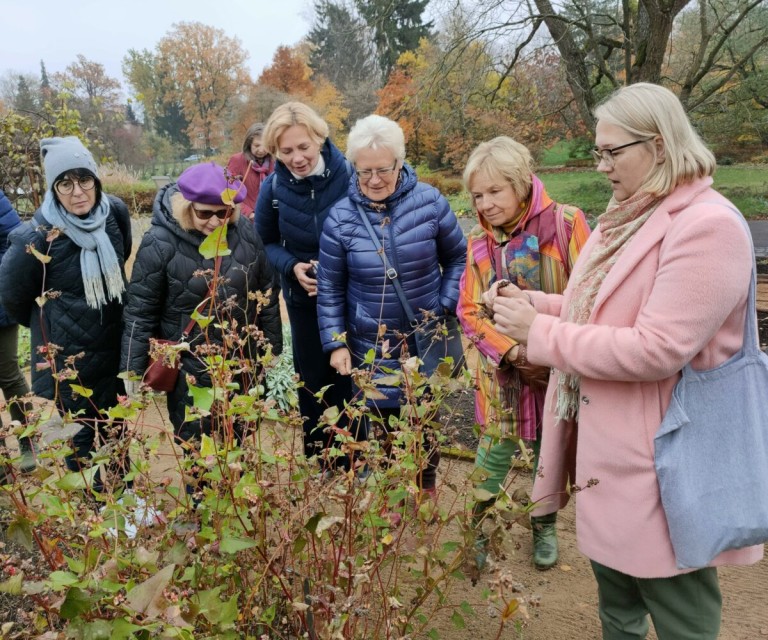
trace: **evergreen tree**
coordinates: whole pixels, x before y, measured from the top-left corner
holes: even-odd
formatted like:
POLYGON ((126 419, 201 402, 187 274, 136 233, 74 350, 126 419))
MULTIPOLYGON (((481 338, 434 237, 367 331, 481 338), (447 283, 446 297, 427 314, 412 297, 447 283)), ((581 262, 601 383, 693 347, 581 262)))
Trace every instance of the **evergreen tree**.
POLYGON ((380 67, 386 78, 402 53, 417 49, 421 38, 430 36, 433 22, 423 22, 423 13, 430 0, 354 0, 358 10, 373 34, 380 67))
POLYGON ((18 79, 17 88, 13 106, 16 111, 33 112, 36 110, 37 104, 33 93, 25 77, 19 74, 18 79))
POLYGON ((330 0, 315 0, 315 22, 308 36, 308 40, 312 47, 308 63, 314 74, 325 76, 344 97, 344 105, 349 111, 350 123, 372 112, 377 102, 376 90, 381 86, 381 75, 376 61, 375 52, 369 41, 366 25, 345 6, 330 0))

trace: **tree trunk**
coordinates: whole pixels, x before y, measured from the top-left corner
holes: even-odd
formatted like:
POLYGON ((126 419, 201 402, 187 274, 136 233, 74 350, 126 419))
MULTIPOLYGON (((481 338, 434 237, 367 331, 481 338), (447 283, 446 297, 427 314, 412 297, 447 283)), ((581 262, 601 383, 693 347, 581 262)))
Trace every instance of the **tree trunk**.
POLYGON ((595 123, 592 110, 595 105, 595 98, 593 94, 589 74, 584 55, 570 34, 565 24, 558 16, 549 0, 535 0, 536 5, 565 64, 567 81, 576 101, 576 105, 583 122, 589 130, 594 130, 595 123))

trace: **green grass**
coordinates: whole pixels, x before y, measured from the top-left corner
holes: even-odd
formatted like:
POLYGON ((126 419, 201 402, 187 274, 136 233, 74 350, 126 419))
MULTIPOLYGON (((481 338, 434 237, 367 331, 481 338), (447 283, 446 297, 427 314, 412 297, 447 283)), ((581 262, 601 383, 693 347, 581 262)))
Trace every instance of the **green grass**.
MULTIPOLYGON (((603 212, 611 196, 611 191, 608 181, 594 170, 584 170, 574 169, 553 173, 543 172, 539 174, 550 196, 558 202, 573 204, 582 208, 593 226, 597 216, 603 212)), ((768 218, 768 169, 758 165, 737 165, 732 166, 719 167, 715 175, 714 186, 737 206, 747 218, 768 218)), ((468 194, 463 193, 448 199, 456 211, 463 211, 467 215, 472 215, 468 194)))

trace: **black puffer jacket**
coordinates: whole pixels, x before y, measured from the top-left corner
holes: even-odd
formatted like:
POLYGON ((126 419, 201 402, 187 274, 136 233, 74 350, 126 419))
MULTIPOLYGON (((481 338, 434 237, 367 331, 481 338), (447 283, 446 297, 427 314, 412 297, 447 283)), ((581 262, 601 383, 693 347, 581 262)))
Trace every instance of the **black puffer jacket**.
MULTIPOLYGON (((206 236, 195 230, 184 230, 173 216, 170 198, 179 191, 175 183, 162 188, 155 198, 151 227, 143 237, 132 271, 124 317, 121 368, 142 375, 148 364, 149 338, 179 339, 195 309, 208 294, 208 282, 214 266, 214 260, 204 258, 198 250, 206 236)), ((252 224, 243 217, 228 227, 226 239, 231 254, 222 257, 216 314, 220 318, 236 321, 241 329, 247 324, 257 324, 277 354, 281 351, 282 337, 277 287, 273 287, 273 271, 268 261, 263 245, 252 224), (257 313, 257 303, 247 295, 252 292, 266 293, 270 288, 272 293, 268 303, 257 313)), ((198 383, 205 386, 210 383, 199 361, 190 354, 183 353, 181 370, 198 377, 198 383)), ((195 324, 189 340, 192 347, 205 341, 199 327, 195 324)), ((221 334, 212 324, 207 327, 207 337, 210 342, 221 344, 221 334)))
MULTIPOLYGON (((99 309, 90 308, 86 301, 80 264, 81 248, 62 233, 48 243, 47 235, 51 227, 38 210, 32 219, 13 230, 9 237, 9 247, 0 268, 0 299, 10 317, 31 329, 32 373, 32 389, 40 397, 54 399, 55 385, 50 369, 37 367, 46 361, 37 350, 47 344, 57 345, 60 351, 56 358, 56 367, 60 372, 64 367, 66 357, 82 353, 73 363, 80 379, 73 382, 94 390, 90 400, 81 397, 73 398, 67 382, 61 384, 59 397, 65 409, 74 410, 82 409, 92 416, 94 407, 107 408, 115 404, 117 394, 124 392, 123 382, 118 379, 123 302, 110 301, 99 309), (31 244, 42 254, 50 256, 50 261, 45 265, 26 249, 31 244), (35 300, 45 291, 52 293, 41 308, 35 300)), ((114 196, 107 196, 111 205, 105 229, 115 250, 122 270, 126 258, 130 255, 132 243, 129 213, 124 203, 114 196)))

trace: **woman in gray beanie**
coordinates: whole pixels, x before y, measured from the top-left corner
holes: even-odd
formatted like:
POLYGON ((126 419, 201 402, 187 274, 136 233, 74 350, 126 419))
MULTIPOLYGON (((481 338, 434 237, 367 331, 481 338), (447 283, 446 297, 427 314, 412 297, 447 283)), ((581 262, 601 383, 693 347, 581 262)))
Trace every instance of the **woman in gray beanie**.
MULTIPOLYGON (((82 427, 72 438, 73 453, 66 457, 67 467, 74 472, 90 466, 91 453, 108 438, 119 445, 109 454, 113 464, 107 466, 118 473, 120 482, 127 469, 126 447, 121 446, 123 423, 106 418, 106 410, 118 403, 118 394, 125 393, 123 382, 118 378, 120 357, 121 321, 126 286, 124 264, 131 251, 131 230, 128 210, 121 200, 103 193, 93 156, 77 137, 56 137, 40 140, 41 155, 48 188, 42 205, 30 220, 13 230, 9 237, 9 246, 0 268, 0 299, 9 316, 31 329, 32 387, 36 395, 53 400, 60 414, 73 416, 82 427)), ((100 494, 106 489, 103 480, 97 472, 90 488, 100 494)))

